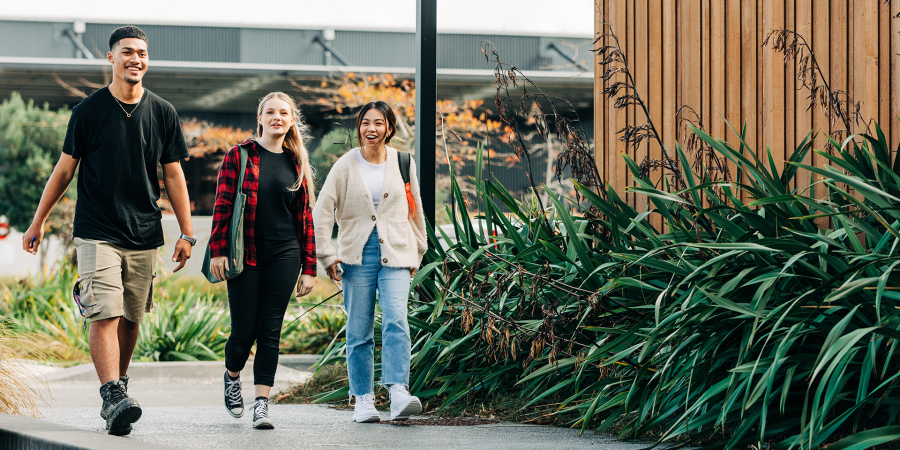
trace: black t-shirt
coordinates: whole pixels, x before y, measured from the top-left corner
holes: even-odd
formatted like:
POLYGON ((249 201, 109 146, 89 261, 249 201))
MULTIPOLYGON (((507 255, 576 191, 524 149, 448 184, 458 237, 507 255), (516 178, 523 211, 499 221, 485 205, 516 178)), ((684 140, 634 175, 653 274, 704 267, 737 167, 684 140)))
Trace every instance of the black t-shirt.
POLYGON ((102 88, 83 100, 73 109, 62 151, 80 161, 74 232, 75 237, 100 240, 128 249, 140 250, 160 247, 164 242, 160 209, 156 203, 160 196, 160 181, 157 175, 157 165, 179 161, 189 156, 179 119, 172 105, 146 89, 136 108, 134 104, 119 104, 107 88, 102 88), (130 113, 134 109, 129 118, 123 108, 130 113))
POLYGON ((291 205, 297 192, 288 190, 295 184, 297 177, 296 166, 290 152, 274 153, 264 148, 257 142, 260 157, 259 166, 259 185, 257 195, 255 230, 257 239, 280 240, 299 239, 294 223, 295 219, 291 211, 291 205))

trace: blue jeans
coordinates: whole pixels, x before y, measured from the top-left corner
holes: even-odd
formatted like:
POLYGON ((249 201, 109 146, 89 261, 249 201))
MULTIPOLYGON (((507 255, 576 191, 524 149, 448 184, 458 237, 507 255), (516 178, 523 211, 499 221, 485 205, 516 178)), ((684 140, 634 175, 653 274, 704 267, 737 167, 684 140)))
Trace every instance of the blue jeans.
POLYGON ((342 280, 344 303, 348 316, 346 332, 346 351, 351 395, 358 396, 374 393, 374 322, 376 294, 382 311, 382 384, 388 386, 395 384, 408 386, 409 380, 411 344, 407 315, 407 303, 411 280, 409 268, 390 268, 382 265, 378 229, 372 231, 364 247, 361 265, 342 264, 343 273, 342 280))

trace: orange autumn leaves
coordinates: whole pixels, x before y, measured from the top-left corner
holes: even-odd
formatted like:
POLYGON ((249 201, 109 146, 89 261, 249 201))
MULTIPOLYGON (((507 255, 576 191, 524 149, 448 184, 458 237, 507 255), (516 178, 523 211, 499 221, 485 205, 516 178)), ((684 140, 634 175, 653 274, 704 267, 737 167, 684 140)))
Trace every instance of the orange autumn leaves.
MULTIPOLYGON (((381 100, 387 102, 394 108, 399 120, 396 147, 410 151, 414 145, 415 122, 415 86, 412 80, 397 80, 391 74, 375 75, 359 75, 352 72, 322 82, 316 91, 320 95, 315 103, 341 114, 372 101, 381 100)), ((437 126, 439 163, 445 163, 448 158, 456 164, 463 165, 475 161, 477 143, 490 143, 490 137, 499 135, 499 140, 507 144, 511 130, 500 122, 489 118, 491 111, 485 108, 483 99, 458 102, 451 100, 438 100, 435 119, 437 126)), ((486 144, 486 157, 497 158, 499 153, 486 144)), ((503 160, 509 164, 514 164, 518 159, 513 155, 504 155, 503 160)), ((310 88, 300 88, 307 92, 312 92, 310 88)))
POLYGON ((209 154, 227 150, 237 143, 242 142, 253 134, 253 131, 245 130, 238 128, 214 126, 204 121, 199 121, 196 119, 191 119, 182 123, 182 127, 187 145, 191 157, 202 157, 209 154))

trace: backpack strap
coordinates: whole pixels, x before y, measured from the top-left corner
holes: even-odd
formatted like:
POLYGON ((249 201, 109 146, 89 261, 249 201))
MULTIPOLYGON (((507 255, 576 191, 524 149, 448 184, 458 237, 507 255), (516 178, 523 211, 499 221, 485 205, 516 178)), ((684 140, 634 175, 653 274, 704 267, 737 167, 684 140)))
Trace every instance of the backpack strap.
POLYGON ((414 198, 411 192, 410 181, 410 176, 411 156, 409 153, 402 151, 397 151, 399 167, 404 182, 409 211, 408 219, 411 219, 415 215, 416 209, 414 198))
POLYGON ((404 184, 407 185, 410 183, 410 173, 409 175, 410 167, 410 154, 406 152, 402 151, 397 151, 398 158, 401 175, 403 178, 404 184))

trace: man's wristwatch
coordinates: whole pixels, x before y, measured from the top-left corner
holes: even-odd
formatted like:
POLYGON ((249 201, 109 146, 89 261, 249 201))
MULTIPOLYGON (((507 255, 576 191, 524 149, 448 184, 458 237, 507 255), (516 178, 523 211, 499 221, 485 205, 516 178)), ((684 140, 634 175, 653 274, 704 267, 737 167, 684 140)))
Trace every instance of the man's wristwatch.
POLYGON ((191 246, 194 246, 198 240, 194 237, 188 236, 182 233, 183 234, 180 234, 179 238, 184 240, 190 243, 191 246))

